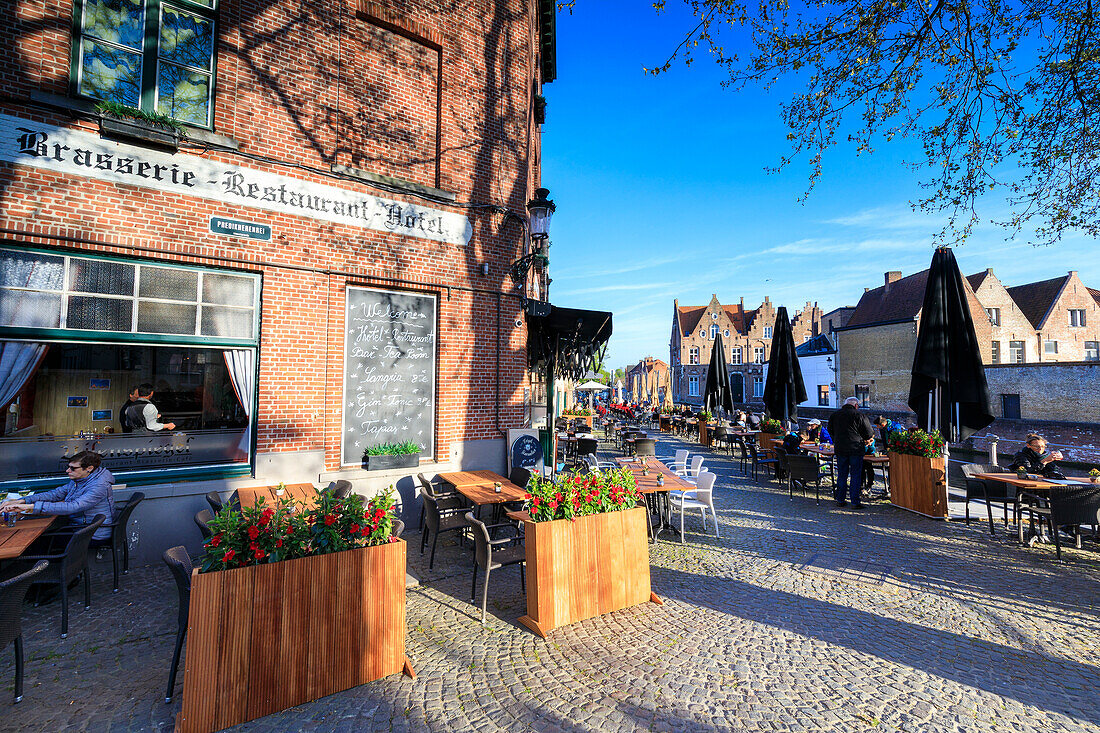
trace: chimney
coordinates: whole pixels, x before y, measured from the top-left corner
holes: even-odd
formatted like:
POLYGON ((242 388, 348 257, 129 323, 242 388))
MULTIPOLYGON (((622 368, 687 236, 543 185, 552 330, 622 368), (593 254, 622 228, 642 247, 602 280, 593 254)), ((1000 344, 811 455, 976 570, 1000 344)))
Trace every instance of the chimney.
POLYGON ((885 285, 887 286, 901 279, 903 274, 899 271, 889 271, 885 273, 885 285))
POLYGON ((865 287, 864 289, 864 293, 865 293, 869 292, 870 288, 869 287, 865 287))

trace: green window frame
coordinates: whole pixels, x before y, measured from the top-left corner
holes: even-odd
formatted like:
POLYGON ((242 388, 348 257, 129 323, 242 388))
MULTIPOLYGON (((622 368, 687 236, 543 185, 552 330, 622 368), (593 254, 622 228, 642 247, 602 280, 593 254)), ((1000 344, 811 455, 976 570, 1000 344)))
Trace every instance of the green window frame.
POLYGON ((149 115, 162 115, 181 123, 208 129, 213 128, 213 106, 216 72, 217 27, 217 0, 74 0, 70 81, 71 92, 74 96, 115 103, 149 115))

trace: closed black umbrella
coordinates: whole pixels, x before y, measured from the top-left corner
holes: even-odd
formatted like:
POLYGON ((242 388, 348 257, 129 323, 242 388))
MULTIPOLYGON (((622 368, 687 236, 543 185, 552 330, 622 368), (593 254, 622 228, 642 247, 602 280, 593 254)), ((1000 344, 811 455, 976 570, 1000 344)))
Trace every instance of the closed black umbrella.
POLYGON ((947 441, 957 442, 965 439, 993 422, 988 387, 966 289, 953 253, 947 248, 938 248, 934 254, 928 274, 925 296, 920 317, 908 404, 915 411, 918 423, 925 430, 939 429, 947 441))
POLYGON ((728 414, 734 410, 730 380, 724 356, 724 346, 720 332, 715 337, 712 347, 712 353, 708 369, 703 399, 704 406, 706 410, 717 416, 720 410, 725 410, 728 414))
POLYGON ((773 419, 783 420, 786 429, 786 421, 797 417, 797 406, 808 399, 794 345, 792 330, 785 306, 777 310, 776 319, 773 330, 767 377, 764 389, 763 399, 767 413, 773 419))

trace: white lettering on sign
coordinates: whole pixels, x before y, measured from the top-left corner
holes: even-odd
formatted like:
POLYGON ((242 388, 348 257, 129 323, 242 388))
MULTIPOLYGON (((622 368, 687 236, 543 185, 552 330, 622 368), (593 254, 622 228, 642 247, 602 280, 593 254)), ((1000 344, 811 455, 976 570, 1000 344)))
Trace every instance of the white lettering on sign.
POLYGON ((471 238, 472 228, 467 216, 365 194, 355 190, 314 183, 297 178, 226 164, 183 153, 172 154, 102 139, 90 133, 0 114, 0 160, 47 170, 199 197, 229 203, 464 246, 471 238))

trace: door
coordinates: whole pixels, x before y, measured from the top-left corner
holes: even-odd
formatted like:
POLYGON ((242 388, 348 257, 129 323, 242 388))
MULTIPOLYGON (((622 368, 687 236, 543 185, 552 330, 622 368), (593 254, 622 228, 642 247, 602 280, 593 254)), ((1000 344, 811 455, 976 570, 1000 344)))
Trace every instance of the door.
POLYGON ((1001 394, 1002 410, 1002 416, 1006 419, 1021 419, 1020 404, 1020 398, 1018 394, 1001 394))

